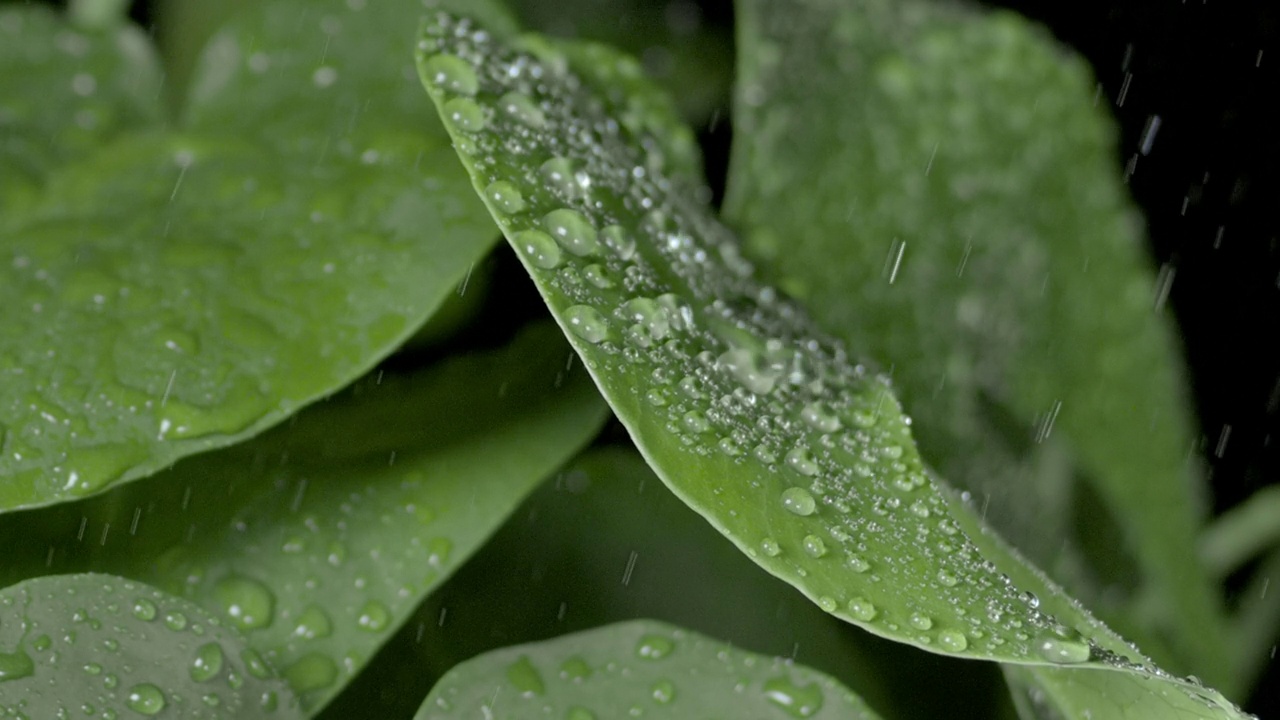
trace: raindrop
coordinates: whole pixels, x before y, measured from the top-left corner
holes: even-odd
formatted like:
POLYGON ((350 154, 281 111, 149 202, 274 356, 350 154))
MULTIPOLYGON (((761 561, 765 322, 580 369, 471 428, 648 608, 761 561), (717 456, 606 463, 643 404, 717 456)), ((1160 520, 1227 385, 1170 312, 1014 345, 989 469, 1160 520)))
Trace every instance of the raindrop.
POLYGON ((760 544, 762 552, 767 556, 772 557, 776 557, 782 553, 781 547, 777 540, 771 537, 767 537, 762 540, 760 544))
POLYGON ((511 183, 504 181, 495 181, 486 187, 484 194, 497 209, 508 215, 520 212, 526 208, 526 204, 520 191, 511 183))
POLYGON ((0 682, 15 680, 31 676, 34 672, 35 668, 33 661, 21 647, 12 652, 0 652, 0 682))
POLYGON ((815 430, 826 433, 832 433, 841 429, 842 423, 824 402, 814 402, 805 406, 801 412, 801 419, 815 430))
POLYGON ((770 702, 779 707, 795 718, 808 718, 816 714, 822 707, 824 698, 821 688, 815 683, 805 686, 799 686, 795 684, 786 676, 766 680, 763 687, 765 696, 770 702))
POLYGON ((275 597, 262 583, 241 575, 230 575, 219 581, 214 588, 214 597, 238 629, 245 631, 268 627, 273 619, 275 597))
POLYGON ((523 254, 534 266, 543 269, 555 269, 562 261, 562 252, 559 246, 548 234, 538 230, 525 230, 515 234, 512 239, 523 254))
POLYGON ((293 634, 294 636, 309 639, 321 638, 330 636, 332 632, 332 624, 329 616, 323 609, 312 603, 299 614, 293 634))
POLYGON ((509 682, 526 697, 545 695, 545 684, 539 672, 526 655, 522 655, 519 659, 509 665, 506 669, 506 676, 509 682))
POLYGON ((600 249, 596 230, 582 214, 574 210, 561 208, 547 213, 542 220, 542 226, 564 249, 577 256, 586 256, 598 253, 600 249))
POLYGON ((126 697, 126 703, 129 708, 143 715, 155 715, 163 711, 166 706, 166 698, 160 689, 151 683, 141 683, 130 688, 126 697))
POLYGON ((929 616, 921 613, 914 613, 909 617, 908 621, 911 626, 919 630, 928 630, 932 628, 933 622, 929 616))
POLYGON ((565 310, 564 315, 571 330, 579 337, 593 344, 597 344, 603 341, 608 337, 609 327, 606 318, 595 308, 585 305, 576 305, 565 310))
POLYGON ((651 689, 653 699, 660 704, 668 704, 673 701, 676 693, 676 689, 674 683, 665 679, 656 681, 651 689))
POLYGON ((458 97, 450 100, 443 105, 444 114, 458 129, 468 133, 476 133, 485 129, 487 122, 483 109, 474 101, 469 98, 458 97))
POLYGON ((591 666, 582 658, 577 656, 573 656, 565 660, 561 665, 559 675, 561 679, 577 682, 581 682, 592 674, 591 666))
POLYGON ((132 609, 132 614, 138 619, 149 622, 155 619, 158 613, 156 605, 150 600, 143 598, 139 598, 134 601, 132 609))
POLYGON ((372 632, 379 632, 385 629, 390 621, 390 614, 386 606, 375 600, 369 600, 361 609, 357 621, 357 625, 360 629, 372 632))
POLYGON ((851 616, 860 621, 868 622, 874 619, 877 615, 878 611, 874 604, 865 598, 859 596, 852 599, 847 603, 847 607, 851 616))
POLYGON ((781 499, 784 509, 796 515, 807 516, 814 514, 816 510, 816 503, 812 495, 808 490, 798 487, 792 487, 782 492, 781 499))
POLYGON ((825 543, 820 537, 811 534, 805 536, 802 541, 802 546, 806 554, 814 558, 819 558, 823 556, 828 552, 825 543))
POLYGON ((217 676, 221 671, 224 659, 223 651, 218 643, 211 642, 200 646, 197 651, 189 669, 190 678, 197 682, 206 682, 217 676))
POLYGON ((1091 656, 1091 649, 1088 643, 1084 641, 1080 634, 1064 626, 1037 639, 1035 645, 1038 654, 1047 661, 1056 664, 1078 664, 1088 661, 1091 656))
POLYGON ((812 476, 817 475, 819 471, 819 467, 813 460, 811 455, 807 449, 802 447, 795 447, 786 454, 785 458, 786 464, 799 473, 806 476, 812 476))
POLYGON ((443 89, 457 94, 471 96, 475 95, 478 89, 478 78, 472 66, 464 60, 456 56, 441 54, 429 58, 423 65, 423 73, 429 82, 443 89))
POLYGON ((648 634, 639 639, 634 653, 641 658, 653 660, 659 660, 668 656, 675 649, 675 643, 670 639, 662 635, 648 634))
POLYGON ((287 668, 284 673, 285 678, 296 693, 303 694, 331 686, 337 678, 338 670, 332 658, 315 652, 304 655, 287 668))
POLYGON ((508 92, 498 100, 498 107, 510 116, 531 129, 541 129, 546 125, 546 119, 544 113, 528 96, 518 92, 508 92))
POLYGON ((637 247, 636 241, 633 235, 620 225, 609 225, 601 230, 600 235, 605 245, 609 248, 623 261, 627 261, 634 257, 637 247))
POLYGON ((953 630, 943 630, 938 635, 938 641, 940 646, 947 650, 954 652, 961 652, 967 649, 968 645, 968 641, 964 633, 953 630))

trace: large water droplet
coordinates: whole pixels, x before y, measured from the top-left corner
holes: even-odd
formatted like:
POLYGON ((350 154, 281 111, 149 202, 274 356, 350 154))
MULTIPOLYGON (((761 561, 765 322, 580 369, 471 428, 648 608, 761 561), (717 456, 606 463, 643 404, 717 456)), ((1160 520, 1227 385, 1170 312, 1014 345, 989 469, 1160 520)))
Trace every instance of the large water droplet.
POLYGON ((817 475, 819 471, 819 467, 813 460, 811 455, 807 449, 802 447, 796 447, 786 453, 785 460, 787 465, 799 473, 806 476, 812 476, 817 475))
POLYGON ((487 186, 483 194, 500 211, 508 215, 520 212, 526 208, 526 204, 520 190, 510 183, 505 181, 495 181, 487 186))
POLYGON ((815 683, 805 686, 799 686, 792 682, 789 677, 783 676, 767 680, 763 686, 765 697, 772 703, 780 707, 790 715, 797 718, 808 718, 816 714, 822 707, 824 698, 821 688, 815 683))
POLYGON ((574 706, 568 710, 565 716, 565 720, 597 720, 597 716, 589 710, 586 709, 579 706, 574 706))
POLYGON ((771 537, 766 537, 760 542, 761 549, 767 557, 776 557, 781 554, 782 550, 778 541, 771 537))
POLYGON ((968 641, 964 633, 959 631, 951 630, 943 630, 938 635, 938 641, 940 646, 945 649, 954 652, 961 652, 967 649, 968 641))
POLYGON ((847 607, 851 616, 860 621, 865 622, 869 622, 877 616, 878 611, 872 602, 863 597, 859 596, 852 599, 847 603, 847 607))
POLYGON ((130 688, 126 696, 126 705, 134 711, 144 715, 156 715, 165 709, 167 703, 163 692, 155 685, 148 683, 141 683, 130 688))
POLYGON ((528 656, 523 655, 506 668, 506 676, 508 680, 523 696, 540 696, 545 694, 545 685, 540 673, 532 663, 528 656))
POLYGON ((638 657, 654 660, 664 659, 675 649, 675 643, 671 639, 661 635, 649 634, 642 637, 637 644, 635 652, 638 657))
POLYGON ((189 668, 190 677, 197 682, 206 682, 217 676, 223 667, 224 655, 220 645, 214 641, 202 645, 198 648, 189 668))
POLYGON ((676 693, 676 687, 670 680, 662 679, 655 682, 651 688, 651 693, 654 700, 660 704, 669 704, 674 700, 676 693))
POLYGON ((720 355, 716 364, 727 371, 750 392, 760 395, 767 395, 774 389, 780 373, 767 366, 759 355, 743 348, 734 348, 720 355))
POLYGON ((814 514, 816 510, 816 503, 812 495, 808 490, 798 487, 792 487, 782 492, 781 499, 784 509, 796 515, 807 516, 814 514))
POLYGON ((580 682, 589 677, 592 673, 592 668, 584 659, 578 656, 574 656, 567 659, 561 664, 560 671, 560 678, 575 682, 580 682))
POLYGON ((459 97, 452 99, 445 103, 443 107, 444 115, 453 125, 464 132, 471 133, 476 133, 484 130, 487 125, 487 121, 484 111, 475 101, 468 98, 459 97))
POLYGON ((328 614, 319 606, 311 604, 298 615, 293 635, 306 639, 316 639, 330 636, 332 632, 332 623, 328 614))
POLYGON ((546 123, 545 115, 539 107, 528 96, 518 92, 510 92, 503 95, 498 102, 498 108, 519 122, 532 129, 542 129, 546 123))
POLYGON ((270 625, 273 619, 275 597, 268 588, 258 581, 239 575, 230 575, 219 581, 214 587, 214 596, 226 614, 238 628, 245 631, 264 628, 270 625))
POLYGON ((390 621, 390 612, 382 603, 375 600, 369 600, 361 609, 356 623, 360 629, 372 632, 379 632, 385 629, 390 621))
POLYGON ((564 315, 570 329, 579 337, 593 344, 600 343, 608 337, 609 327, 607 319, 596 309, 587 305, 576 305, 565 310, 564 315))
POLYGON ((15 680, 31 676, 34 672, 35 666, 29 655, 21 648, 17 648, 14 652, 0 652, 0 682, 15 680))
POLYGON ((596 230, 587 218, 577 211, 563 208, 548 212, 542 219, 542 226, 564 249, 577 256, 586 256, 598 253, 600 249, 596 230))
POLYGON ((606 246, 621 260, 628 261, 635 255, 637 246, 634 236, 620 225, 609 225, 601 230, 600 236, 606 246))
POLYGON ((526 230, 516 233, 512 238, 513 242, 521 252, 534 266, 544 269, 554 269, 562 262, 562 251, 557 243, 547 234, 538 230, 526 230))
POLYGON ((133 615, 138 619, 145 621, 150 621, 154 620, 158 613, 156 605, 151 601, 145 598, 136 598, 132 608, 133 615))
POLYGON ((452 55, 440 54, 427 59, 423 64, 423 73, 429 82, 449 92, 470 96, 475 95, 478 89, 478 78, 472 66, 464 60, 452 55))
POLYGON ((803 421, 816 430, 826 433, 836 432, 841 429, 842 423, 830 408, 823 402, 814 402, 805 406, 800 413, 803 421))
POLYGON ((1091 658, 1091 649, 1088 643, 1084 641, 1081 635, 1075 631, 1065 627, 1059 627, 1056 632, 1047 633, 1037 638, 1035 642, 1035 647, 1039 655, 1049 662, 1057 664, 1076 664, 1086 662, 1091 658))
POLYGON ((932 628, 933 624, 933 620, 927 615, 917 612, 909 616, 908 621, 911 626, 919 630, 928 630, 932 628))
POLYGON ((284 673, 285 678, 297 693, 302 694, 331 686, 337 678, 338 670, 333 660, 328 656, 313 652, 304 655, 287 668, 284 673))
POLYGON ((825 543, 820 537, 811 534, 805 536, 802 541, 802 546, 806 554, 814 558, 821 558, 828 552, 825 543))

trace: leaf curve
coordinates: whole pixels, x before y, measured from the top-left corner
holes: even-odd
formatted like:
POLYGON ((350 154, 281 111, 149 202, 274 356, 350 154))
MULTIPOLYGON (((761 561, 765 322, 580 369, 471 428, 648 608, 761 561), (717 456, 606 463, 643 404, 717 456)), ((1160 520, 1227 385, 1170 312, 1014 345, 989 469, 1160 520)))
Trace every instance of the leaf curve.
MULTIPOLYGON (((412 71, 402 5, 379 3, 365 8, 363 32, 335 37, 330 44, 335 93, 344 93, 338 112, 359 101, 379 110, 350 128, 334 128, 332 114, 294 114, 285 105, 247 104, 236 125, 200 126, 201 132, 129 135, 52 174, 25 212, 5 214, 0 223, 0 297, 8 308, 0 333, 0 512, 83 497, 165 467, 178 458, 250 437, 359 376, 416 331, 495 241, 493 227, 453 162, 443 132, 423 133, 420 126, 430 110, 412 81, 345 92, 344 87, 387 75, 378 55, 355 62, 372 27, 405 37, 401 60, 390 68, 412 71)), ((286 28, 273 26, 255 36, 259 45, 229 55, 225 43, 209 53, 233 67, 295 52, 286 28)), ((345 2, 301 3, 314 10, 355 13, 345 2)), ((22 42, 56 42, 33 31, 22 42)), ((293 78, 270 76, 277 91, 293 78)), ((0 72, 3 76, 31 71, 23 67, 0 72)), ((270 8, 299 7, 297 2, 279 2, 270 8)))
MULTIPOLYGON (((470 20, 439 13, 427 21, 420 49, 419 72, 455 140, 455 146, 481 194, 557 319, 642 453, 667 486, 763 567, 835 615, 891 639, 935 652, 1033 665, 1070 665, 1101 670, 1147 673, 1145 658, 1125 644, 1092 637, 1093 623, 1067 626, 1037 609, 1038 599, 1021 592, 957 525, 916 451, 907 420, 884 381, 852 363, 838 344, 819 333, 801 309, 751 278, 752 268, 738 255, 735 237, 612 116, 611 100, 594 95, 535 41, 533 53, 495 40, 470 20), (538 114, 510 112, 513 96, 538 114)), ((1190 684, 1171 681, 1169 691, 1183 693, 1190 684)))
POLYGON ((289 688, 239 634, 193 603, 126 579, 104 574, 44 576, 0 590, 0 712, 17 717, 69 717, 72 712, 105 717, 156 716, 210 720, 227 717, 286 720, 303 717, 289 688))
POLYGON ((1194 439, 1185 379, 1169 319, 1159 314, 1162 289, 1151 272, 1137 217, 1115 166, 1115 130, 1097 105, 1094 79, 1085 64, 1016 14, 938 3, 739 0, 740 72, 727 216, 745 232, 747 255, 767 260, 771 279, 803 300, 821 325, 864 355, 889 365, 928 461, 951 481, 984 498, 991 522, 1080 595, 1101 599, 1092 585, 1122 586, 1086 564, 1072 510, 1085 482, 1117 518, 1123 543, 1141 570, 1134 594, 1109 614, 1155 649, 1170 644, 1177 652, 1161 661, 1230 684, 1234 676, 1225 650, 1221 598, 1195 558, 1198 468, 1186 457, 1194 439))
POLYGON ((607 413, 585 373, 565 371, 566 348, 553 327, 541 326, 527 331, 507 348, 485 354, 458 357, 414 375, 375 374, 329 402, 302 411, 295 421, 240 445, 184 460, 168 471, 85 501, 11 515, 0 529, 0 544, 13 549, 4 569, 5 580, 53 571, 103 569, 150 583, 191 600, 244 632, 249 644, 283 672, 309 712, 316 712, 335 696, 423 599, 474 552, 539 481, 591 439, 607 413))
POLYGON ((476 716, 477 709, 487 717, 496 711, 522 717, 556 716, 577 720, 640 714, 657 718, 722 717, 785 718, 879 718, 856 696, 827 675, 779 658, 767 658, 665 623, 645 620, 620 623, 531 644, 492 651, 455 667, 441 679, 415 717, 419 720, 476 716))

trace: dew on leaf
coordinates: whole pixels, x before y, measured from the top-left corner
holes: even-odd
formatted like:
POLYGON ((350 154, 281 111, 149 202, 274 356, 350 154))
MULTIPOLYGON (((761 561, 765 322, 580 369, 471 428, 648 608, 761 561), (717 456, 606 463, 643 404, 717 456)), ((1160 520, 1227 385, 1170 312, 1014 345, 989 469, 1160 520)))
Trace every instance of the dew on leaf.
POLYGON ((268 627, 274 619, 275 595, 259 581, 240 575, 230 575, 218 581, 213 590, 214 597, 235 626, 244 631, 252 630, 268 627))
POLYGON ((638 657, 651 660, 659 660, 668 656, 675 648, 675 642, 663 635, 651 634, 645 634, 639 641, 634 652, 638 657))
POLYGON ((597 344, 605 340, 609 334, 609 327, 607 319, 596 309, 587 305, 578 305, 568 308, 565 312, 565 318, 570 329, 574 334, 592 344, 597 344))
POLYGON ((801 516, 810 516, 816 512, 816 501, 808 490, 798 487, 792 487, 782 491, 781 500, 783 508, 789 512, 801 516))
POLYGON ((562 260, 562 252, 560 247, 547 233, 537 230, 526 230, 515 234, 512 240, 526 258, 536 267, 543 269, 553 269, 559 266, 562 260))
POLYGON ((520 191, 513 185, 505 181, 495 181, 487 186, 484 192, 485 197, 502 212, 508 215, 518 213, 526 208, 526 204, 520 191))
POLYGON ((446 118, 462 131, 469 133, 476 133, 485 129, 487 122, 483 109, 473 100, 469 98, 460 97, 452 99, 445 103, 444 110, 446 118))
POLYGON ((424 77, 429 82, 449 92, 469 96, 475 95, 479 87, 477 75, 472 66, 464 60, 452 55, 440 54, 427 59, 422 65, 424 77))
POLYGON ((522 655, 506 668, 505 675, 508 681, 522 694, 527 696, 544 695, 546 691, 545 684, 541 675, 527 655, 522 655))
POLYGON ((190 677, 197 682, 206 682, 214 678, 222 671, 224 656, 221 646, 215 642, 210 642, 202 645, 198 648, 192 661, 189 670, 190 677))
POLYGON ((816 714, 822 707, 825 699, 821 688, 815 683, 803 686, 793 683, 789 677, 782 676, 767 680, 763 685, 764 694, 768 701, 781 708, 794 718, 808 718, 816 714))
POLYGON ((167 702, 164 694, 156 685, 148 683, 141 683, 130 688, 126 695, 126 705, 131 709, 141 714, 150 716, 159 714, 165 709, 167 702))
POLYGON ((561 208, 547 213, 542 220, 542 227, 566 250, 576 256, 586 256, 598 253, 600 249, 597 232, 590 222, 580 213, 574 210, 561 208))

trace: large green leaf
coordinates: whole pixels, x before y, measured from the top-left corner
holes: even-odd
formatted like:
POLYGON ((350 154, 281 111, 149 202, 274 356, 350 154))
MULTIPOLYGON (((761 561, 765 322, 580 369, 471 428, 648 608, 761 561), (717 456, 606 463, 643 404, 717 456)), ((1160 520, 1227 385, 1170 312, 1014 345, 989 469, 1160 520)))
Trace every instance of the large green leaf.
MULTIPOLYGON (((1076 665, 1086 672, 1150 673, 1143 658, 1072 603, 1069 615, 1057 619, 1039 610, 1040 600, 1021 591, 956 524, 938 487, 927 475, 900 409, 884 381, 851 364, 841 347, 819 334, 802 310, 751 278, 751 268, 737 254, 735 237, 613 116, 618 106, 594 94, 539 42, 532 54, 481 31, 469 20, 438 13, 427 24, 420 50, 420 72, 478 189, 602 391, 652 467, 669 487, 765 569, 795 586, 826 610, 873 632, 935 652, 1034 665, 1076 665), (536 107, 539 113, 509 112, 509 107, 536 107)), ((1155 674, 1171 693, 1187 695, 1195 685, 1155 674)))
MULTIPOLYGON (((192 121, 199 133, 139 134, 121 139, 49 175, 40 199, 0 219, 0 297, 6 308, 0 340, 0 510, 36 506, 91 494, 117 482, 145 476, 184 456, 250 436, 353 380, 413 333, 489 248, 496 233, 451 156, 445 137, 411 75, 413 4, 322 2, 280 0, 244 17, 210 48, 192 121), (326 51, 308 55, 307 43, 314 40, 326 51), (281 13, 304 25, 300 29, 279 20, 281 13)), ((31 73, 72 84, 77 76, 60 61, 0 67, 1 77, 31 73)), ((55 46, 65 29, 46 18, 21 35, 20 43, 55 46)), ((13 103, 37 101, 7 94, 0 102, 0 118, 13 103)), ((19 17, 45 18, 43 11, 17 10, 19 17)))
POLYGON ((1175 650, 1170 665, 1231 682, 1219 597, 1195 558, 1197 468, 1187 460, 1192 434, 1185 381, 1167 318, 1155 311, 1163 301, 1116 163, 1113 123, 1093 102, 1096 85, 1086 65, 1015 14, 981 12, 954 4, 881 0, 739 1, 740 62, 734 148, 726 215, 746 232, 746 253, 768 267, 773 280, 804 302, 819 323, 860 354, 889 366, 930 465, 983 500, 987 517, 1036 560, 1083 594, 1119 597, 1108 617, 1175 650), (1121 527, 1120 539, 1141 567, 1138 584, 1115 568, 1116 545, 1083 568, 1084 533, 1100 532, 1108 512, 1121 527), (1100 498, 1075 528, 1084 494, 1100 498))
POLYGON ((37 197, 41 185, 52 169, 86 154, 124 132, 161 125, 163 114, 160 102, 161 73, 155 54, 142 31, 132 26, 115 27, 102 31, 68 25, 47 6, 0 6, 0 214, 20 213, 37 197))
POLYGON ((11 516, 0 531, 0 546, 7 547, 6 578, 93 568, 146 581, 192 600, 244 631, 251 645, 282 670, 309 710, 318 710, 340 690, 431 590, 466 560, 533 486, 594 436, 607 411, 584 373, 564 370, 569 351, 553 328, 544 326, 528 332, 503 351, 458 358, 413 376, 373 375, 334 400, 305 411, 292 423, 246 443, 186 460, 159 475, 93 499, 11 516))
POLYGON ((631 621, 538 643, 493 651, 456 667, 440 680, 417 714, 418 720, 501 715, 508 717, 563 717, 572 720, 637 716, 661 718, 722 717, 764 719, 811 718, 870 719, 879 718, 859 698, 828 676, 780 658, 767 658, 683 629, 652 621, 631 621))
POLYGON ((0 590, 0 713, 15 718, 118 717, 154 716, 190 719, 242 718, 286 720, 303 717, 289 688, 240 635, 200 607, 147 586, 109 575, 84 574, 40 577, 0 590))

